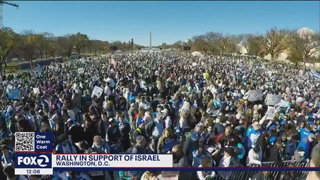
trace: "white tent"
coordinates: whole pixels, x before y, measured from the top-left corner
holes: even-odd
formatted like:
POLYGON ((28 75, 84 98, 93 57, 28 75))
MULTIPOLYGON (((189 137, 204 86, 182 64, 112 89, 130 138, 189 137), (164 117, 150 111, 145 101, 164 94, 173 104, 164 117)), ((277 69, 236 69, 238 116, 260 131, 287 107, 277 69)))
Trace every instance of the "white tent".
POLYGON ((203 56, 200 52, 196 51, 192 53, 190 53, 194 56, 203 57, 203 56))

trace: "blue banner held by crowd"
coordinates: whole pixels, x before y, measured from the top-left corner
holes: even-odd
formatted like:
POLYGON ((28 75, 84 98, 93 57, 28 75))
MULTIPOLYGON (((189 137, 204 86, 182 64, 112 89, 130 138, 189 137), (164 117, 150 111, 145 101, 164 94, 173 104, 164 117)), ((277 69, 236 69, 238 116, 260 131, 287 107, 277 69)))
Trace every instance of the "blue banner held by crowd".
POLYGON ((12 100, 20 100, 20 89, 9 89, 8 94, 8 98, 12 100))

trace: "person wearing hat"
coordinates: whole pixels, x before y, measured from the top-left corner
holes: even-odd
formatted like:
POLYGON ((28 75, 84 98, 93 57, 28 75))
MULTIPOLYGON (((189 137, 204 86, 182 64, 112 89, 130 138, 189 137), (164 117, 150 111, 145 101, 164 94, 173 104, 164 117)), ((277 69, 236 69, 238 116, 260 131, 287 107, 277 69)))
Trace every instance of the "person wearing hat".
POLYGON ((191 167, 192 165, 193 155, 193 151, 197 150, 199 146, 199 142, 201 135, 202 131, 203 133, 203 128, 202 124, 197 124, 194 130, 189 133, 185 133, 191 135, 186 135, 186 139, 184 143, 183 144, 183 150, 188 160, 188 163, 191 167))

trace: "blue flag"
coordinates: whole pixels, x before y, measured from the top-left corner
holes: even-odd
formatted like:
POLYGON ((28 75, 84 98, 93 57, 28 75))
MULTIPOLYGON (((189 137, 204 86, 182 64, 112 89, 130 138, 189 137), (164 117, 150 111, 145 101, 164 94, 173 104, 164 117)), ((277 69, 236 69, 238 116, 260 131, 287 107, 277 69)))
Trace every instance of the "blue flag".
POLYGON ((298 148, 302 147, 305 153, 305 157, 308 158, 309 154, 310 142, 308 138, 309 134, 311 134, 311 132, 303 128, 303 129, 300 130, 300 141, 298 147, 298 148))

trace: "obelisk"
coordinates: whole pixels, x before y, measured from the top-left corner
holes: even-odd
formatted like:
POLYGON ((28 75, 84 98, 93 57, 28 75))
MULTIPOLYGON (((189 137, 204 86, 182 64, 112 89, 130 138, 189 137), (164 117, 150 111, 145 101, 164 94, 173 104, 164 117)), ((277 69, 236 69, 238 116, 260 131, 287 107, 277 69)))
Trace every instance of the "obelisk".
POLYGON ((150 51, 152 48, 152 33, 150 31, 150 51))

